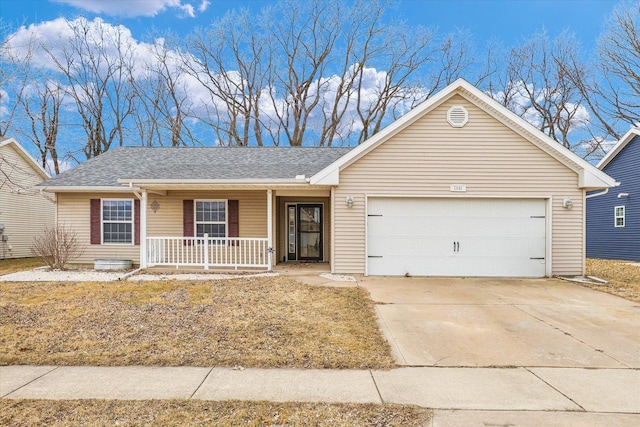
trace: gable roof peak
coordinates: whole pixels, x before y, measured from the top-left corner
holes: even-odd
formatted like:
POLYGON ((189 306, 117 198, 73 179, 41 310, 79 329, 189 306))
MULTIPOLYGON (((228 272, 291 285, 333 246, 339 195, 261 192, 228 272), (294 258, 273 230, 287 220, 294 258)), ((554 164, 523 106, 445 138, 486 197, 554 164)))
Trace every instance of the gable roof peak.
POLYGON ((611 160, 616 157, 623 148, 632 140, 637 136, 640 136, 640 127, 633 126, 607 153, 600 161, 597 165, 597 168, 601 170, 608 165, 611 160))

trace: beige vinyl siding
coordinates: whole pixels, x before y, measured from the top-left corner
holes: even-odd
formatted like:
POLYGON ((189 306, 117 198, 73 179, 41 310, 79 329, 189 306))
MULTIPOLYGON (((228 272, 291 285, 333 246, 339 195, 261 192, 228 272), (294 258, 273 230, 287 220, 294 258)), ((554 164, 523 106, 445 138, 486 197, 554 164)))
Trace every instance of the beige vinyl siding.
POLYGON ((32 256, 30 251, 34 238, 42 233, 45 228, 53 226, 55 211, 54 203, 40 194, 39 188, 34 186, 45 179, 34 169, 32 163, 20 155, 13 144, 8 144, 0 147, 0 168, 2 169, 0 181, 0 223, 4 225, 4 235, 8 239, 4 242, 0 241, 0 259, 7 258, 19 258, 32 256))
POLYGON ((365 196, 382 195, 405 195, 429 197, 523 197, 552 198, 552 270, 554 275, 583 274, 583 193, 578 187, 578 175, 488 114, 457 94, 439 106, 340 172, 340 185, 335 191, 335 260, 334 271, 338 273, 365 273, 365 245, 366 231, 365 196), (453 105, 462 105, 469 111, 469 122, 462 128, 451 128, 446 119, 447 110, 453 105), (454 193, 449 190, 451 184, 465 184, 466 193, 454 193), (562 208, 562 198, 572 198, 574 205, 572 211, 562 208), (348 208, 344 202, 346 196, 353 196, 357 200, 352 208, 348 208))
POLYGON ((147 236, 152 237, 174 237, 183 235, 183 200, 238 200, 239 208, 239 237, 267 238, 267 191, 226 191, 194 192, 169 191, 167 196, 148 194, 148 205, 152 204, 154 200, 158 202, 159 208, 155 214, 148 206, 148 217, 147 236))
MULTIPOLYGON (((267 222, 266 218, 267 196, 266 191, 210 191, 192 192, 171 191, 165 196, 149 194, 147 206, 147 237, 181 237, 183 233, 183 200, 239 200, 239 237, 252 237, 267 238, 267 222), (159 209, 154 213, 150 206, 156 201, 159 209)), ((122 193, 70 194, 60 193, 58 197, 58 216, 59 222, 64 222, 75 229, 81 242, 85 245, 85 251, 82 257, 73 262, 83 264, 92 264, 96 258, 113 258, 132 259, 135 264, 139 264, 139 255, 140 247, 136 245, 90 245, 90 199, 102 198, 109 199, 136 198, 132 193, 128 195, 122 193)))
POLYGON ((332 223, 331 219, 330 198, 316 197, 306 197, 288 196, 286 197, 278 197, 277 202, 278 206, 277 211, 277 227, 276 231, 277 235, 276 242, 276 263, 283 262, 283 257, 287 256, 287 215, 286 204, 323 204, 323 261, 327 263, 330 259, 331 237, 331 229, 332 223))
POLYGON ((57 196, 57 212, 58 224, 71 228, 76 231, 76 236, 83 246, 83 253, 79 258, 72 260, 73 264, 93 265, 94 259, 123 259, 132 260, 135 264, 139 264, 139 246, 131 244, 90 245, 90 199, 137 199, 133 193, 103 193, 81 194, 59 193, 57 196))

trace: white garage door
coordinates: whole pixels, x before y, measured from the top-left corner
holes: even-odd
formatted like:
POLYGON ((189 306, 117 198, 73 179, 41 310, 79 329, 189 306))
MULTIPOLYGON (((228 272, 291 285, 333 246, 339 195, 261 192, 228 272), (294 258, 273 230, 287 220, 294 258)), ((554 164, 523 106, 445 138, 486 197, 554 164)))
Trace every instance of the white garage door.
POLYGON ((454 276, 517 277, 541 277, 545 275, 546 201, 541 199, 435 199, 369 198, 368 202, 367 245, 367 274, 374 275, 454 276))

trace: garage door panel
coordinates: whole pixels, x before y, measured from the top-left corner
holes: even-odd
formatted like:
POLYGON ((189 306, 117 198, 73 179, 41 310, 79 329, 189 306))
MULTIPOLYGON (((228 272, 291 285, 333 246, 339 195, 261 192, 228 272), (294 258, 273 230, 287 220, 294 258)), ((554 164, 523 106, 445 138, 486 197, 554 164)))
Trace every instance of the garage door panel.
POLYGON ((405 275, 464 276, 511 276, 534 277, 545 276, 546 230, 546 202, 542 199, 434 199, 370 198, 368 205, 368 235, 367 239, 368 275, 405 275))

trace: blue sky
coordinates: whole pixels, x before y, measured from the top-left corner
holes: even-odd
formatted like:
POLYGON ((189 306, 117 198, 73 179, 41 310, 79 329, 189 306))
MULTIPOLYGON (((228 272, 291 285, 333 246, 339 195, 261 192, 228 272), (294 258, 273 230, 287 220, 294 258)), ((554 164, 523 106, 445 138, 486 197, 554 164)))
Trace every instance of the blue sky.
MULTIPOLYGON (((505 49, 523 44, 523 40, 544 28, 552 39, 564 30, 573 31, 581 44, 587 57, 594 53, 595 43, 608 17, 619 2, 615 0, 391 0, 396 2, 395 6, 387 10, 388 19, 402 19, 412 26, 420 25, 431 28, 437 28, 439 34, 453 33, 460 29, 469 30, 475 44, 474 51, 482 53, 489 42, 498 43, 505 49)), ((14 39, 18 47, 27 45, 28 35, 34 31, 47 40, 55 40, 69 28, 61 18, 74 19, 82 16, 92 21, 96 18, 112 26, 121 25, 130 31, 130 35, 138 49, 139 59, 143 61, 148 51, 143 42, 149 42, 149 34, 153 31, 169 30, 179 36, 186 36, 196 27, 204 27, 231 9, 247 7, 254 13, 267 6, 275 4, 278 0, 0 0, 0 15, 5 32, 7 24, 15 31, 22 25, 28 29, 17 32, 23 35, 14 39)), ((69 152, 77 149, 74 142, 82 137, 68 137, 73 132, 78 132, 78 127, 68 126, 61 130, 60 140, 68 145, 63 149, 69 152)), ((200 84, 189 86, 189 95, 199 106, 206 101, 206 93, 200 84)), ((371 69, 374 81, 383 70, 371 69)), ((33 61, 37 63, 47 59, 36 54, 33 61)), ((35 146, 26 143, 26 148, 36 155, 35 146)), ((5 103, 11 101, 11 96, 4 96, 5 103)), ((0 102, 0 115, 4 108, 0 102)), ((133 145, 137 140, 129 138, 133 145)), ((361 13, 366 13, 366 6, 361 13)), ((38 64, 47 67, 45 63, 38 64)))
MULTIPOLYGON (((481 46, 491 39, 496 39, 508 46, 519 43, 523 38, 544 27, 553 37, 565 29, 573 30, 585 48, 591 49, 602 28, 603 23, 617 2, 613 0, 400 0, 396 9, 388 11, 390 15, 401 16, 411 25, 437 26, 441 32, 449 32, 459 28, 470 29, 477 44, 481 46)), ((187 34, 196 26, 206 26, 209 22, 232 8, 247 7, 256 11, 274 2, 269 0, 1 0, 0 5, 0 15, 4 22, 13 26, 34 24, 60 17, 74 18, 81 15, 90 18, 100 16, 108 22, 122 24, 131 30, 134 37, 141 38, 152 28, 169 28, 181 35, 187 34), (104 11, 96 13, 100 8, 104 11)))

